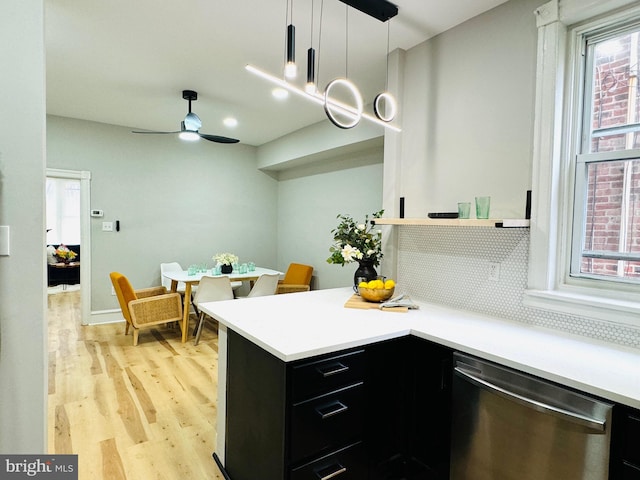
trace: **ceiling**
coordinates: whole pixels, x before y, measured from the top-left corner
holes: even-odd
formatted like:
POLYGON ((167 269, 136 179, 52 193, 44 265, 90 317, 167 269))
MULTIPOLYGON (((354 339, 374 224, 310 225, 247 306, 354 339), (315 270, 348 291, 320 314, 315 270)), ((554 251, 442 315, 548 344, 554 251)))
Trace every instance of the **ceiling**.
MULTIPOLYGON (((134 0, 45 0, 45 18, 47 113, 57 115, 147 130, 178 131, 189 106, 180 93, 185 89, 197 90, 199 97, 191 108, 203 120, 200 132, 239 138, 242 143, 258 146, 326 118, 322 107, 292 95, 284 101, 273 99, 271 84, 245 70, 245 64, 252 64, 277 76, 281 76, 285 46, 287 0, 134 0), (240 123, 232 129, 223 125, 223 118, 234 116, 240 123)), ((310 46, 313 5, 313 43, 319 61, 318 84, 323 87, 332 79, 346 74, 360 89, 366 104, 385 88, 387 41, 389 36, 389 50, 410 48, 439 33, 500 4, 506 0, 396 0, 399 12, 388 25, 334 0, 298 0, 293 3, 293 22, 296 26, 296 56, 300 79, 306 76, 306 49, 310 46), (319 27, 322 6, 322 23, 319 27)))

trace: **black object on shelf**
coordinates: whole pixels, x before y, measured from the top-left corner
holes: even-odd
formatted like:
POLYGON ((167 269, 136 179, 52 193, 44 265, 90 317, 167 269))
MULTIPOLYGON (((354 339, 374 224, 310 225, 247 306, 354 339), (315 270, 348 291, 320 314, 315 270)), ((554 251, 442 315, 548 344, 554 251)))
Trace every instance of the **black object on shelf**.
POLYGON ((427 217, 434 219, 453 219, 458 218, 458 212, 429 212, 427 217))
POLYGON ((400 218, 404 218, 404 211, 405 201, 404 197, 400 197, 399 212, 399 216, 400 218))
POLYGON ((526 200, 525 215, 525 219, 530 219, 531 217, 531 197, 532 191, 527 189, 526 200))

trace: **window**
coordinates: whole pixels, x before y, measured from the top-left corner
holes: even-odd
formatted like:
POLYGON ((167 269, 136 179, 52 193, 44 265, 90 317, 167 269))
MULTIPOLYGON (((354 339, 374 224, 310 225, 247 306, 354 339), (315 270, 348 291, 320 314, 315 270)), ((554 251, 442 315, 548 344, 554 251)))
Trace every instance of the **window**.
POLYGON ((585 38, 585 55, 582 135, 576 165, 574 224, 570 276, 640 283, 640 150, 640 116, 640 99, 638 95, 638 67, 640 26, 636 25, 621 31, 615 30, 585 38))
POLYGON ((571 0, 552 0, 535 10, 538 32, 537 76, 533 150, 532 205, 528 287, 523 298, 523 305, 640 327, 640 112, 637 81, 640 35, 640 6, 636 0, 600 0, 596 3, 571 0))
POLYGON ((71 245, 80 244, 80 180, 74 179, 46 177, 46 207, 47 229, 47 245, 57 245, 63 243, 71 245))
POLYGON ((640 26, 636 25, 621 31, 617 29, 584 38, 585 45, 584 90, 582 101, 583 116, 581 142, 576 164, 574 220, 570 276, 576 277, 640 283, 640 150, 639 98, 637 86, 640 26))

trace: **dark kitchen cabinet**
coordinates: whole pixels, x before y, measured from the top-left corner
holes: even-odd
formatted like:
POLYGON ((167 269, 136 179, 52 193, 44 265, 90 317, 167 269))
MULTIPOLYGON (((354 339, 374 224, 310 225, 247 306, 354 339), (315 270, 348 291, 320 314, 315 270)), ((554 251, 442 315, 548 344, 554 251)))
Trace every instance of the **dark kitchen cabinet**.
POLYGON ((289 363, 283 362, 233 331, 228 332, 225 471, 232 480, 317 480, 323 478, 366 480, 438 480, 447 478, 448 470, 451 350, 410 336, 289 363))
POLYGON ((364 349, 354 349, 290 363, 283 362, 233 331, 229 331, 227 366, 227 401, 225 469, 232 480, 313 480, 336 477, 346 480, 367 479, 365 450, 363 444, 365 412, 364 372, 366 359, 364 349))
POLYGON ((446 480, 449 473, 450 423, 452 350, 434 343, 412 336, 408 336, 401 339, 367 346, 369 376, 366 383, 372 400, 368 418, 375 419, 367 423, 371 430, 366 437, 372 441, 368 445, 372 480, 446 480))
POLYGON ((614 409, 614 422, 613 420, 610 478, 610 480, 640 480, 640 411, 635 409, 618 405, 614 409))

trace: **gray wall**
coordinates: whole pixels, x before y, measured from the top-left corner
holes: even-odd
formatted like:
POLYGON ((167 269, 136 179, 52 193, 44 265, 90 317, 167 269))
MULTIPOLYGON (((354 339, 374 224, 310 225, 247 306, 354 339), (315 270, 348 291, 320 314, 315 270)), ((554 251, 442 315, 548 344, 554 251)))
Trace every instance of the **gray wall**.
POLYGON ((310 264, 314 266, 313 288, 320 289, 351 285, 357 264, 339 265, 328 264, 329 248, 333 242, 331 231, 339 224, 336 216, 340 214, 351 215, 354 219, 364 221, 364 216, 381 209, 383 152, 381 146, 354 154, 325 160, 319 164, 289 170, 280 174, 278 201, 278 264, 284 268, 291 262, 310 264))
POLYGON ((382 147, 371 147, 359 152, 330 157, 316 163, 267 174, 257 169, 255 148, 242 145, 221 145, 208 142, 184 143, 171 136, 144 136, 131 134, 128 128, 53 116, 47 116, 47 167, 52 168, 91 171, 91 208, 104 210, 104 217, 91 219, 92 251, 92 288, 91 311, 96 312, 118 308, 108 277, 110 270, 126 274, 137 288, 160 284, 160 262, 179 261, 185 268, 192 263, 213 263, 211 257, 217 252, 230 251, 239 255, 241 259, 284 271, 292 261, 314 265, 314 288, 328 288, 351 284, 356 265, 342 267, 326 264, 332 239, 330 232, 337 224, 337 213, 351 214, 358 219, 381 208, 382 176, 382 147), (121 232, 101 232, 102 222, 120 220, 121 232))
POLYGON ((52 116, 47 117, 47 167, 91 171, 91 209, 103 209, 104 217, 91 219, 92 257, 92 312, 118 308, 116 298, 112 295, 108 272, 119 271, 128 277, 136 289, 160 284, 160 262, 179 261, 185 269, 191 263, 214 263, 212 256, 218 252, 229 251, 238 255, 242 261, 252 261, 261 266, 276 268, 277 181, 256 169, 255 147, 241 145, 225 145, 204 141, 189 144, 169 135, 134 135, 129 128, 52 116), (120 220, 121 232, 101 232, 102 222, 120 220))
POLYGON ((42 1, 6 0, 0 3, 0 61, 3 72, 0 76, 0 225, 10 225, 11 256, 0 257, 0 453, 46 453, 47 336, 45 288, 44 225, 45 114, 43 19, 42 1))
POLYGON ((491 218, 523 218, 527 190, 531 188, 531 169, 537 32, 533 10, 545 1, 537 0, 513 0, 406 51, 403 84, 401 155, 397 160, 401 186, 395 197, 405 196, 407 217, 425 217, 428 211, 456 211, 458 201, 473 201, 475 195, 490 195, 492 199, 491 218))

